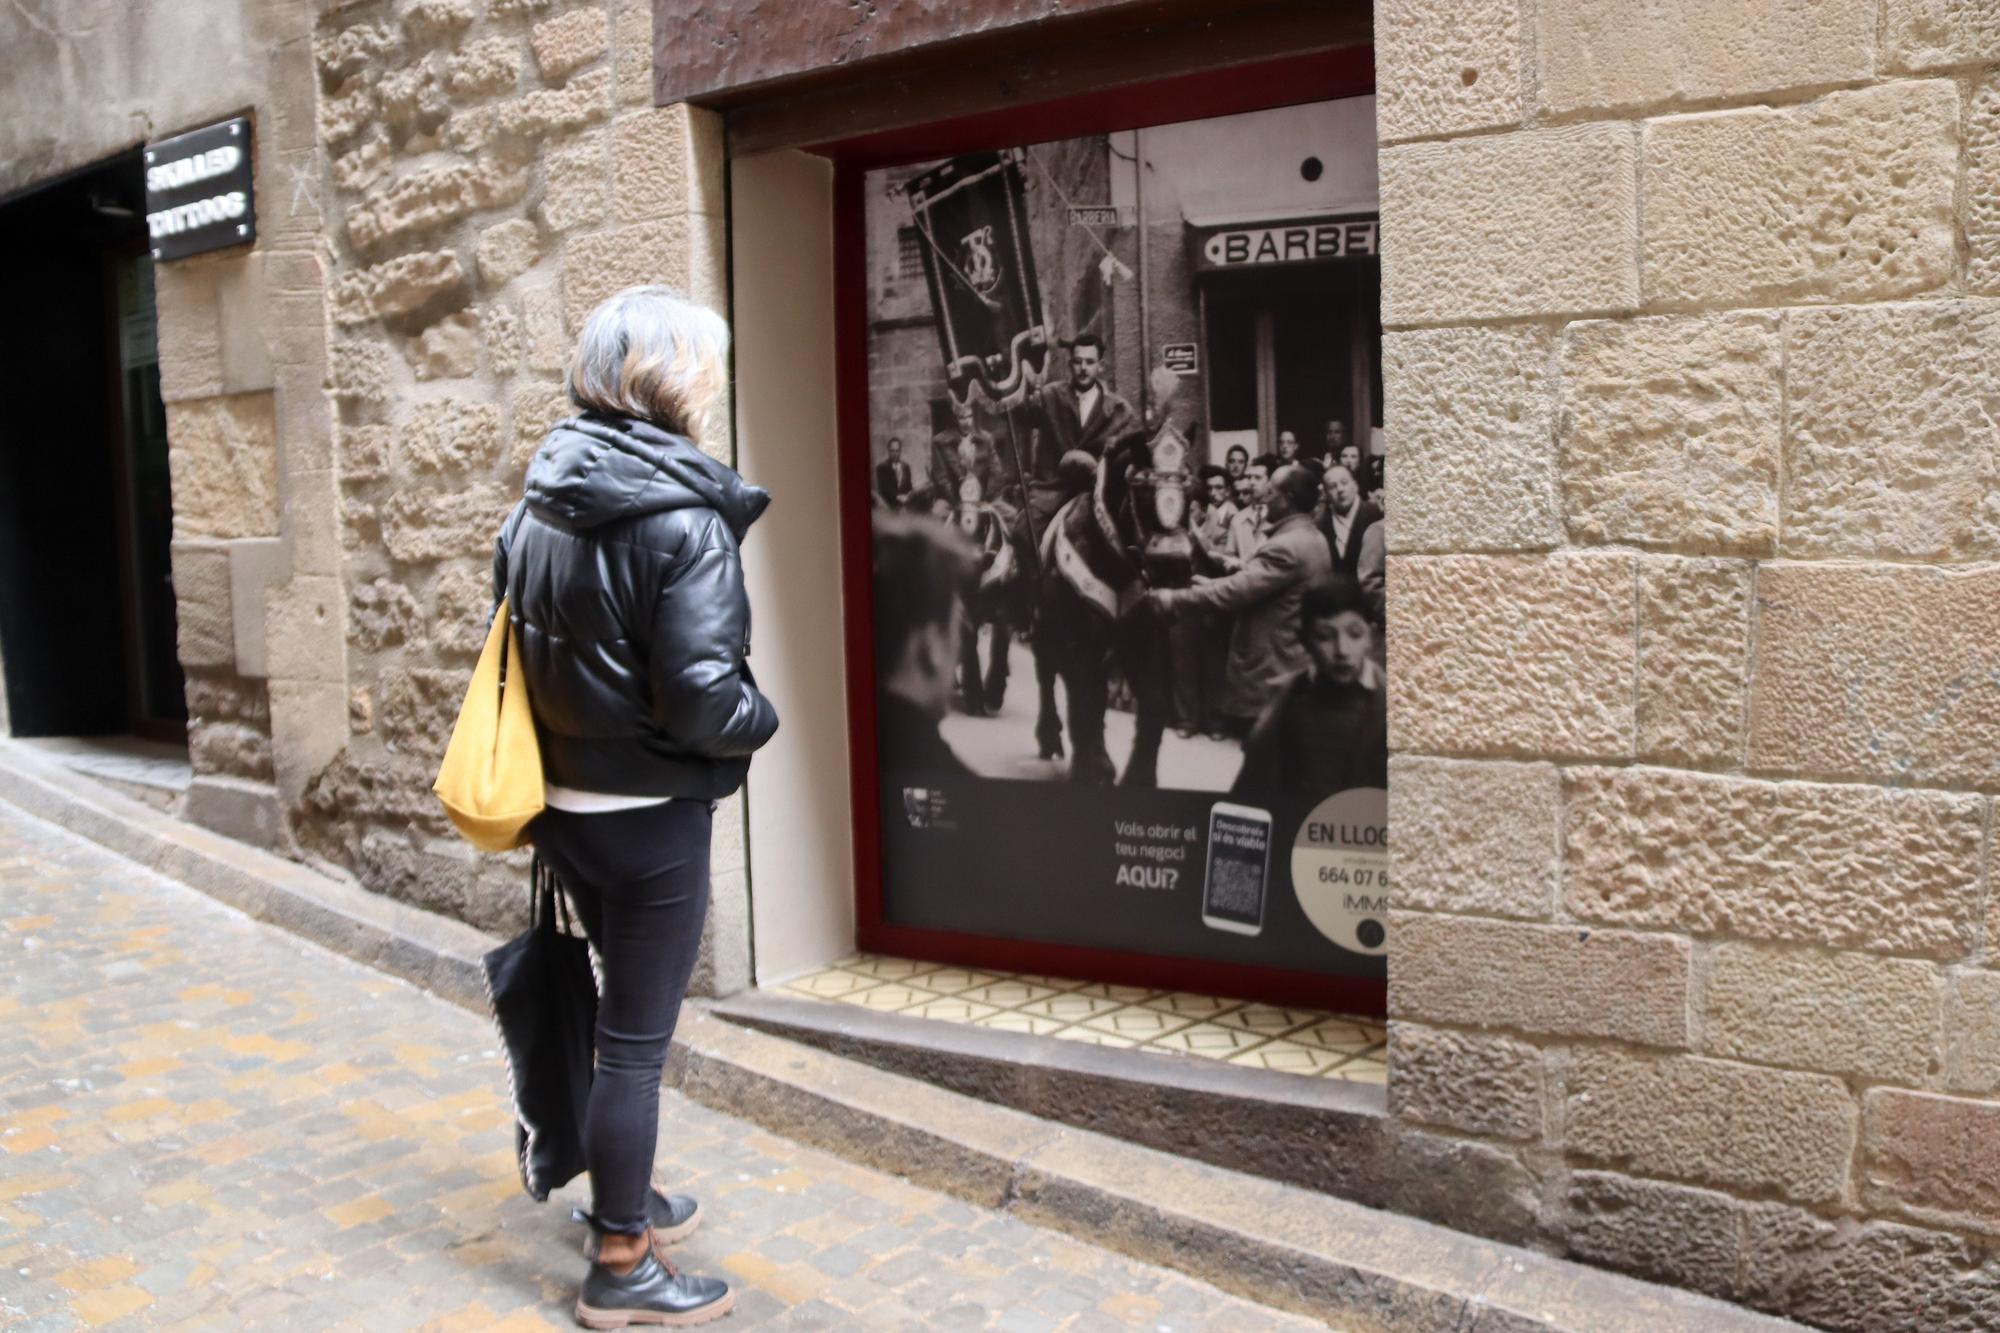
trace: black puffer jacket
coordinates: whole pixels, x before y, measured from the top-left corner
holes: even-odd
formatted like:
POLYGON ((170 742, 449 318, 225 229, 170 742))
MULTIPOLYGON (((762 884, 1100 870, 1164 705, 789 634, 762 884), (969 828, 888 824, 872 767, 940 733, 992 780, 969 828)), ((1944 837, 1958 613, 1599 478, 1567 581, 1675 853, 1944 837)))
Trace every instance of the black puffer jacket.
POLYGON ((769 504, 769 496, 688 443, 643 421, 585 415, 554 426, 529 465, 522 501, 505 523, 495 547, 494 597, 509 596, 549 783, 592 792, 715 799, 740 787, 751 756, 775 731, 778 717, 748 671, 750 614, 738 555, 743 533, 769 504))

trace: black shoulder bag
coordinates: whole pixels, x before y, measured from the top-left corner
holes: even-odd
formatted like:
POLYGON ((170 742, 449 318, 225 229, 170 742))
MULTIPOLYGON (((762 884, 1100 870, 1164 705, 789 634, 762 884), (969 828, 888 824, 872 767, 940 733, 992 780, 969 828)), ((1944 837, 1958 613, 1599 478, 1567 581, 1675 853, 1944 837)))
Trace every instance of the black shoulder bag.
POLYGON ((594 1030, 598 992, 588 944, 573 921, 567 898, 554 872, 537 857, 531 867, 531 920, 527 931, 483 957, 487 987, 505 1052, 516 1119, 519 1166, 523 1187, 538 1202, 585 1170, 582 1130, 594 1069, 594 1030))

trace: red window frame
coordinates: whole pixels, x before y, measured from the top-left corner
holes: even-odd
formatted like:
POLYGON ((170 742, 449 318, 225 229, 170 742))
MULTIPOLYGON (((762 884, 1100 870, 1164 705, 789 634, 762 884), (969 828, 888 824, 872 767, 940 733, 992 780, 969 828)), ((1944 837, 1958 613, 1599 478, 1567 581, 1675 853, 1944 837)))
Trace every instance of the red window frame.
POLYGON ((1176 989, 1377 1016, 1385 1012, 1385 981, 980 935, 884 922, 871 579, 866 274, 863 179, 867 171, 907 162, 935 160, 978 148, 1016 145, 1373 93, 1373 49, 1365 45, 1178 77, 815 146, 810 150, 833 161, 837 426, 858 948, 972 968, 1067 976, 1114 983, 1176 989))

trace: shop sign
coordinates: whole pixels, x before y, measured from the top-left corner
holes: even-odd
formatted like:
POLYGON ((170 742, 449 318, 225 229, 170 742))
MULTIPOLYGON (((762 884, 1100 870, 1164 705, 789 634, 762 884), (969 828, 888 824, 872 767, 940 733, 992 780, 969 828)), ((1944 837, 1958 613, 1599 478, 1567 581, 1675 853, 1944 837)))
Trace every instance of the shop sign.
POLYGON ((1181 376, 1191 376, 1198 373, 1197 345, 1193 343, 1165 344, 1162 349, 1162 364, 1168 369, 1181 376))
POLYGON ((1197 247, 1198 267, 1211 271, 1291 264, 1329 262, 1378 256, 1378 221, 1372 217, 1297 221, 1258 226, 1213 228, 1201 234, 1197 247))
POLYGON ((247 117, 238 117, 157 142, 145 150, 146 213, 153 259, 172 260, 255 241, 256 232, 252 173, 251 128, 247 117))
POLYGON ((1071 225, 1097 228, 1130 225, 1133 211, 1129 206, 1107 205, 1069 205, 1068 210, 1068 219, 1071 225))

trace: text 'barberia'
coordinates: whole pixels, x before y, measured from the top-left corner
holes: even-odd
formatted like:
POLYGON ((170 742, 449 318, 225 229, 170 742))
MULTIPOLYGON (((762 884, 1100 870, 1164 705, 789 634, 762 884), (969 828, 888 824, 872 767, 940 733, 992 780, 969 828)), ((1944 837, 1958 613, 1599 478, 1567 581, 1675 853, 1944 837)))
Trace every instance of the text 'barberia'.
POLYGON ((1202 268, 1220 269, 1348 260, 1377 257, 1379 224, 1373 217, 1306 221, 1268 225, 1218 228, 1205 233, 1197 251, 1202 268))

